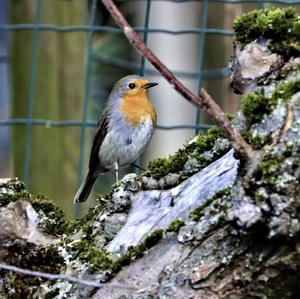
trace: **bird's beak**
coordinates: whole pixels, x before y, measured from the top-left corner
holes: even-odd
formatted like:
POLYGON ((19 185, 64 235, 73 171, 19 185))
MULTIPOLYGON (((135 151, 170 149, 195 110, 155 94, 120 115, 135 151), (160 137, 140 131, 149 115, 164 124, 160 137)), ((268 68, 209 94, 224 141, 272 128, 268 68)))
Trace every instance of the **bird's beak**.
POLYGON ((148 83, 144 85, 143 86, 144 89, 147 89, 155 86, 159 84, 158 83, 152 82, 150 83, 148 83))

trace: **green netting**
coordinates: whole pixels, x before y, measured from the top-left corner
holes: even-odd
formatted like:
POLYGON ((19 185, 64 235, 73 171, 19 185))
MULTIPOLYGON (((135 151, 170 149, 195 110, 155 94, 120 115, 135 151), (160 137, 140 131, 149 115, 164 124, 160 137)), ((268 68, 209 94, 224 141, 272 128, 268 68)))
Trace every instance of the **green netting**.
MULTIPOLYGON (((42 0, 35 0, 35 22, 31 24, 0 24, 0 31, 8 31, 27 30, 33 32, 33 43, 31 61, 30 82, 28 98, 28 103, 27 118, 18 118, 4 119, 0 120, 0 126, 6 126, 21 125, 26 127, 26 145, 24 155, 24 170, 23 179, 27 184, 30 179, 30 164, 31 154, 30 150, 31 136, 33 126, 44 126, 48 128, 59 127, 77 126, 81 128, 80 143, 80 156, 78 172, 78 186, 83 178, 83 170, 85 153, 86 131, 86 127, 96 126, 97 120, 88 120, 88 109, 90 92, 92 61, 103 61, 129 71, 143 75, 152 74, 156 72, 146 68, 146 60, 142 57, 140 63, 134 63, 124 59, 112 57, 104 54, 93 53, 92 43, 94 34, 101 32, 121 33, 122 32, 119 28, 111 26, 100 26, 95 24, 97 7, 97 0, 90 1, 90 7, 88 24, 84 25, 68 26, 61 26, 49 24, 41 24, 42 5, 41 4, 42 0), (33 114, 37 71, 38 55, 37 55, 40 44, 40 37, 44 31, 55 31, 65 33, 82 31, 88 34, 87 42, 85 79, 83 83, 84 87, 83 106, 81 119, 54 121, 50 119, 41 119, 33 118, 33 114)), ((197 92, 202 86, 204 80, 222 78, 228 76, 228 72, 227 68, 208 70, 204 69, 205 46, 206 40, 208 35, 217 36, 232 36, 233 32, 224 29, 216 28, 208 28, 208 10, 211 3, 241 4, 251 3, 256 5, 256 8, 263 8, 265 4, 280 5, 293 5, 300 4, 300 1, 258 1, 210 0, 196 1, 202 3, 200 28, 196 28, 177 30, 169 30, 161 28, 150 27, 151 7, 151 3, 162 1, 178 3, 195 2, 194 0, 130 0, 131 2, 142 1, 147 2, 144 22, 144 26, 134 28, 137 32, 142 34, 144 42, 147 43, 150 34, 162 33, 176 36, 188 34, 192 34, 199 35, 199 46, 198 65, 197 72, 175 72, 175 74, 183 78, 194 78, 197 82, 197 92)), ((189 124, 179 124, 167 126, 158 125, 158 129, 165 130, 194 129, 196 134, 201 129, 209 128, 209 124, 199 124, 200 120, 200 110, 195 108, 195 120, 189 124)), ((4 56, 0 58, 0 63, 7 63, 7 59, 4 56)), ((79 207, 77 207, 76 216, 80 214, 79 207)), ((128 0, 119 0, 115 2, 128 2, 128 0)))

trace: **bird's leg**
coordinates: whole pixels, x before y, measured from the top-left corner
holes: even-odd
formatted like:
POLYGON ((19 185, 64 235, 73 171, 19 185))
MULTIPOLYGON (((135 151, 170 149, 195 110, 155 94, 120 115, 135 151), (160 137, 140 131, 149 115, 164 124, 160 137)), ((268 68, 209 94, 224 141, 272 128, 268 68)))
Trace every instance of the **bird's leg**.
POLYGON ((115 176, 116 182, 118 185, 119 181, 119 174, 118 176, 119 167, 118 162, 115 162, 114 164, 115 176))

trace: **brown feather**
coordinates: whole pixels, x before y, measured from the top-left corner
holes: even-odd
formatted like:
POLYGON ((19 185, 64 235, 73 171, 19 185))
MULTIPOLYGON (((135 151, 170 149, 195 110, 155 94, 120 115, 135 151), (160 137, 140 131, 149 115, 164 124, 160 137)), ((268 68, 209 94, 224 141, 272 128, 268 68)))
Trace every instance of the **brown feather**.
POLYGON ((108 109, 104 109, 100 119, 98 123, 97 130, 93 140, 93 144, 91 150, 89 165, 89 170, 93 172, 93 170, 97 172, 105 171, 101 165, 101 163, 99 157, 99 151, 102 143, 107 133, 108 125, 109 121, 108 116, 108 109))

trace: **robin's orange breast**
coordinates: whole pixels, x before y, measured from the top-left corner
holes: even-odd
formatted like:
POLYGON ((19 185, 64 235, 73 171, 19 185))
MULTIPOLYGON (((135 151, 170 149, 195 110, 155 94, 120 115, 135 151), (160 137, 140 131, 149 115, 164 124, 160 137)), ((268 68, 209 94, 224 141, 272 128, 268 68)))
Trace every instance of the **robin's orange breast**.
POLYGON ((139 126, 142 120, 149 117, 152 121, 153 126, 157 125, 156 124, 157 120, 156 112, 152 104, 149 100, 147 96, 147 91, 142 92, 135 95, 124 95, 121 101, 120 110, 123 116, 125 121, 129 123, 135 127, 139 126))

